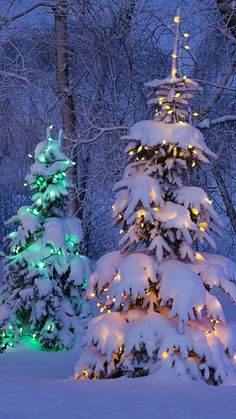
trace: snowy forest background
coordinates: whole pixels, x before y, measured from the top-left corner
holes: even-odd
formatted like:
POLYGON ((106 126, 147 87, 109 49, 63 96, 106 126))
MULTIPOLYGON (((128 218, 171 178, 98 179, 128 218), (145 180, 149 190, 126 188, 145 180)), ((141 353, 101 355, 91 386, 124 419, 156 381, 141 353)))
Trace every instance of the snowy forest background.
POLYGON ((171 66, 172 30, 171 23, 177 7, 181 7, 182 28, 190 34, 190 50, 182 53, 182 69, 189 76, 199 81, 204 90, 193 101, 191 108, 200 115, 196 119, 195 124, 202 128, 209 148, 220 156, 210 167, 197 169, 191 183, 204 188, 214 200, 216 210, 224 217, 223 239, 216 239, 220 253, 236 259, 236 140, 235 136, 236 104, 235 66, 236 62, 236 31, 235 2, 218 0, 176 0, 171 2, 160 0, 102 0, 14 1, 0 0, 0 7, 0 171, 0 241, 6 234, 5 221, 22 205, 29 202, 29 192, 22 184, 32 162, 27 155, 33 151, 37 143, 44 138, 46 126, 53 124, 56 130, 63 127, 78 163, 78 179, 76 203, 78 214, 82 219, 85 234, 84 249, 90 257, 94 259, 115 248, 118 234, 111 226, 112 187, 115 181, 120 178, 125 164, 122 150, 125 144, 121 137, 129 126, 140 120, 149 118, 144 83, 154 78, 162 78, 169 75, 171 66), (68 45, 68 57, 65 52, 68 45), (64 12, 64 20, 60 18, 64 12), (66 77, 61 80, 62 73, 66 77))

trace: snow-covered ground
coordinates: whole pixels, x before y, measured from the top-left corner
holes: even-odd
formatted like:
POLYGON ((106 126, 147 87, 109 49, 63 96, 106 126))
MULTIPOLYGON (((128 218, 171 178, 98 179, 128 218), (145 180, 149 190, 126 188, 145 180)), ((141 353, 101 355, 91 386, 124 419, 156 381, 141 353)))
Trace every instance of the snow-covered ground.
MULTIPOLYGON (((18 347, 0 355, 0 419, 119 419, 205 419, 236 419, 236 380, 229 379, 227 385, 219 387, 214 387, 199 383, 182 381, 182 379, 159 375, 133 379, 124 378, 111 380, 77 381, 72 380, 73 369, 78 357, 78 350, 57 353, 38 352, 32 348, 18 347)), ((232 321, 236 321, 236 308, 229 302, 228 298, 224 296, 223 304, 226 312, 226 317, 232 321)))
POLYGON ((155 376, 136 379, 120 378, 122 379, 95 381, 74 381, 70 378, 77 356, 77 352, 45 353, 17 349, 0 356, 0 419, 91 419, 95 418, 120 419, 158 419, 181 418, 192 419, 196 418, 232 419, 236 417, 236 402, 235 398, 236 388, 232 386, 211 387, 204 384, 176 381, 167 377, 161 379, 155 376))

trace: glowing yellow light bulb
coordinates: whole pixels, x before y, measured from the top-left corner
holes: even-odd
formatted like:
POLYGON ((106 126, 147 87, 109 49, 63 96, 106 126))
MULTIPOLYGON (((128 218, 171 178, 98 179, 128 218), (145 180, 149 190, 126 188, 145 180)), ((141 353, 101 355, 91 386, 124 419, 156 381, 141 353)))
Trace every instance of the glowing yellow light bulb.
POLYGON ((108 313, 111 313, 111 311, 112 310, 108 309, 108 313))
POLYGON ((175 54, 172 54, 172 58, 176 59, 177 58, 177 54, 173 53, 175 54))
POLYGON ((106 287, 102 290, 105 292, 109 290, 108 289, 110 288, 106 287))
POLYGON ((165 108, 167 110, 171 108, 169 105, 166 105, 165 108))
POLYGON ((121 277, 119 273, 118 272, 114 278, 114 280, 119 281, 120 281, 121 277))
POLYGON ((213 331, 214 335, 217 335, 217 331, 215 330, 213 331))
POLYGON ((140 223, 140 227, 143 228, 144 227, 144 223, 140 223))
POLYGON ((101 314, 104 310, 104 309, 103 306, 100 310, 101 314))
POLYGON ((165 139, 161 142, 164 144, 166 144, 167 141, 165 139))
POLYGON ((213 202, 214 201, 207 198, 207 200, 208 204, 212 204, 213 202))
POLYGON ((205 228, 201 226, 199 229, 200 231, 204 232, 205 230, 205 228))
POLYGON ((152 207, 153 211, 159 211, 159 207, 153 207, 153 209, 152 207))
POLYGON ((184 49, 189 50, 191 48, 187 45, 184 45, 184 49))
POLYGON ((137 151, 139 152, 142 151, 143 147, 141 145, 139 146, 137 151))
POLYGON ((131 151, 130 150, 128 154, 130 155, 133 155, 134 153, 134 151, 132 150, 131 151))
POLYGON ((181 125, 185 124, 184 123, 184 121, 179 121, 178 123, 181 125))
POLYGON ((187 76, 185 74, 183 77, 183 80, 187 80, 187 76))
POLYGON ((194 148, 193 147, 191 144, 189 144, 186 146, 190 149, 194 148))
POLYGON ((199 223, 200 228, 203 228, 202 232, 203 231, 205 231, 206 227, 207 229, 208 224, 205 220, 204 222, 199 223))
POLYGON ((119 234, 123 234, 124 230, 123 232, 123 229, 120 229, 119 234))
POLYGON ((99 301, 97 304, 98 307, 102 305, 101 304, 99 301))
POLYGON ((174 15, 174 21, 175 23, 179 23, 180 21, 180 16, 176 15, 175 17, 174 15))
POLYGON ((194 162, 193 161, 191 166, 194 167, 195 167, 196 163, 194 162))
POLYGON ((140 210, 138 214, 138 217, 140 217, 144 216, 145 218, 146 212, 144 210, 140 210))
POLYGON ((191 208, 191 212, 195 215, 197 216, 199 213, 199 211, 195 208, 191 208))
POLYGON ((176 99, 178 97, 180 97, 180 93, 178 91, 175 95, 176 99))
POLYGON ((199 115, 196 111, 195 113, 194 111, 193 116, 197 117, 199 115))
POLYGON ((87 378, 88 374, 88 371, 90 370, 86 369, 88 370, 83 370, 82 372, 87 378))
POLYGON ((196 252, 195 255, 195 259, 198 260, 204 260, 206 259, 202 256, 204 255, 202 255, 198 252, 196 252))
POLYGON ((164 351, 162 354, 162 358, 165 359, 168 357, 168 352, 164 351))
POLYGON ((185 32, 183 35, 186 39, 187 38, 189 37, 189 34, 185 32))
POLYGON ((163 101, 159 101, 159 105, 162 105, 163 103, 163 101))
POLYGON ((167 113, 168 115, 169 113, 169 115, 173 113, 173 110, 169 110, 167 113))

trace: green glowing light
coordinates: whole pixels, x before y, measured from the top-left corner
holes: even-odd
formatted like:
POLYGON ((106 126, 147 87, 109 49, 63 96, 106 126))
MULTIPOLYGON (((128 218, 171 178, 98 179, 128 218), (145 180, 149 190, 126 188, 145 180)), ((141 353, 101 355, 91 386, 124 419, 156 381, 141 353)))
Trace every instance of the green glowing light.
POLYGON ((52 332, 54 329, 54 323, 51 323, 47 325, 47 330, 48 332, 52 332))
POLYGON ((38 205, 42 203, 42 199, 40 198, 39 199, 38 198, 36 202, 38 205))
POLYGON ((86 289, 87 285, 87 280, 84 278, 82 282, 82 288, 85 289, 86 289))
POLYGON ((44 261, 43 263, 42 261, 38 263, 38 267, 41 269, 45 267, 44 261))
POLYGON ((51 197, 54 197, 55 196, 55 192, 51 191, 50 194, 51 197))
POLYGON ((39 162, 44 163, 46 162, 45 158, 42 156, 41 155, 38 159, 39 162))
POLYGON ((35 351, 39 351, 41 350, 41 346, 38 340, 30 336, 22 336, 21 340, 24 344, 25 347, 27 347, 27 349, 35 351))
POLYGON ((10 238, 13 238, 17 236, 17 232, 11 232, 9 235, 10 238))
POLYGON ((32 210, 33 214, 38 215, 39 213, 39 211, 35 208, 32 210))
POLYGON ((13 328, 13 327, 10 323, 8 326, 9 331, 10 330, 14 329, 13 328))
POLYGON ((11 341, 9 344, 10 347, 13 347, 13 343, 11 341))
POLYGON ((23 329, 21 326, 19 329, 20 333, 22 333, 23 329))

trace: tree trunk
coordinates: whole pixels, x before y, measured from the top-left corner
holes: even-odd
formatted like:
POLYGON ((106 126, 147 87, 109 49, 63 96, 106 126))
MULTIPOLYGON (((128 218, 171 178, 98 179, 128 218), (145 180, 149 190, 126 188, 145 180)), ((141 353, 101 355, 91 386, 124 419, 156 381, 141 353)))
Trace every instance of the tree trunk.
MULTIPOLYGON (((76 119, 74 98, 71 91, 69 75, 68 39, 68 7, 67 0, 59 0, 53 9, 55 21, 55 34, 56 72, 57 94, 59 100, 63 124, 64 133, 64 150, 71 159, 76 161, 77 156, 75 142, 77 137, 76 132, 76 119)), ((81 207, 79 204, 76 192, 74 190, 71 192, 69 206, 68 210, 70 214, 76 215, 82 218, 81 207)), ((70 175, 77 191, 78 178, 77 175, 77 164, 70 170, 70 175)))
POLYGON ((217 5, 226 25, 230 31, 232 35, 236 38, 236 10, 233 4, 233 1, 231 0, 216 0, 217 5))

